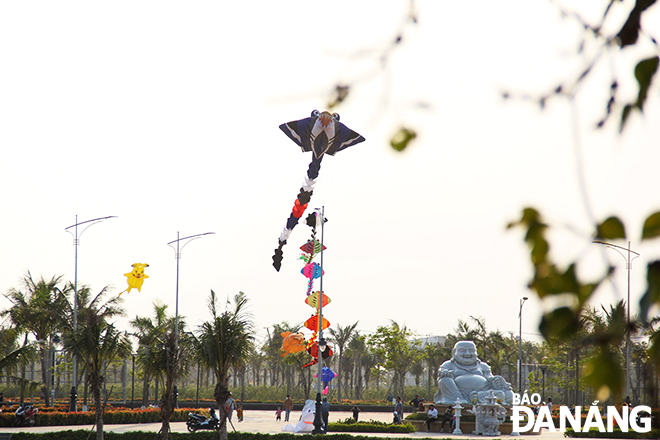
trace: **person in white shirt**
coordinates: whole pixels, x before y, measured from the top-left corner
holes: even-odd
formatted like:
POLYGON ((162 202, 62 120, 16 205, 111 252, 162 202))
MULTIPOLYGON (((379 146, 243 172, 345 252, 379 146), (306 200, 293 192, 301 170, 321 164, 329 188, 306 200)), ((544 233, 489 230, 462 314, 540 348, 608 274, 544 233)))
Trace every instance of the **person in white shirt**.
POLYGON ((428 419, 425 423, 427 426, 427 430, 430 431, 430 425, 433 421, 437 421, 438 413, 437 409, 435 409, 433 405, 430 405, 427 415, 428 419))

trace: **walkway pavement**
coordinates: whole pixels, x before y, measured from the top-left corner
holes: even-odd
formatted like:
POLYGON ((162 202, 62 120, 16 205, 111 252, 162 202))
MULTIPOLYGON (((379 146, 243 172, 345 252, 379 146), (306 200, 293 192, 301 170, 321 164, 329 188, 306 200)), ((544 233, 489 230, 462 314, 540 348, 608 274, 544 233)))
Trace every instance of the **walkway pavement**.
MULTIPOLYGON (((288 423, 275 421, 275 411, 245 410, 244 415, 244 422, 237 422, 234 412, 233 425, 237 432, 252 432, 276 434, 282 432, 282 426, 288 423)), ((455 435, 446 433, 424 432, 415 432, 410 434, 368 433, 369 436, 391 438, 434 438, 481 439, 494 437, 475 436, 471 434, 455 435)), ((147 423, 145 424, 110 424, 104 426, 106 432, 119 432, 140 431, 159 432, 161 423, 147 423)), ((92 425, 79 425, 77 426, 49 426, 26 428, 0 428, 0 433, 20 432, 26 430, 34 432, 52 432, 83 429, 92 430, 92 425)), ((505 435, 497 437, 524 440, 556 440, 565 438, 562 432, 551 433, 544 429, 540 436, 513 436, 505 435)), ((392 422, 392 415, 388 412, 360 412, 360 421, 374 420, 384 422, 392 422)), ((334 422, 352 417, 352 413, 339 411, 335 412, 331 411, 329 421, 334 422)), ((187 432, 186 422, 175 422, 171 424, 172 432, 187 432)), ((297 423, 300 413, 292 411, 289 424, 297 423)))

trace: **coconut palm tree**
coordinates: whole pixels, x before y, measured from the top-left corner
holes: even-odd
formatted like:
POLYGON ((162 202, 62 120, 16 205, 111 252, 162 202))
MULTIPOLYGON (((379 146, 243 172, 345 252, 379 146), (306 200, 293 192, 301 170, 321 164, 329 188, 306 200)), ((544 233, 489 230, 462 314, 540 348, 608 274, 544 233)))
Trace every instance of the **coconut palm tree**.
POLYGON ((20 384, 21 394, 23 394, 23 390, 28 386, 33 389, 37 388, 39 382, 32 382, 26 381, 24 377, 18 377, 11 375, 12 371, 18 367, 24 367, 24 365, 35 357, 37 347, 35 343, 27 343, 27 345, 19 345, 17 341, 19 334, 14 328, 6 328, 0 328, 0 377, 15 380, 20 384))
POLYGON ((198 329, 194 348, 197 359, 200 363, 214 372, 216 381, 214 397, 219 408, 220 422, 219 426, 221 439, 227 440, 227 429, 226 422, 227 416, 226 403, 230 395, 228 388, 230 368, 239 366, 247 360, 254 341, 252 317, 245 311, 248 300, 245 294, 241 292, 234 296, 233 308, 228 300, 225 312, 219 313, 217 308, 215 291, 211 290, 209 302, 209 308, 212 319, 201 324, 198 329))
POLYGON ((122 300, 118 297, 113 297, 103 303, 103 300, 107 292, 107 288, 103 288, 93 299, 83 294, 90 289, 80 289, 78 305, 78 325, 75 331, 71 325, 64 331, 64 348, 77 356, 85 367, 91 392, 94 399, 97 435, 97 440, 103 440, 103 409, 101 393, 106 366, 116 359, 128 356, 131 352, 131 345, 126 333, 118 330, 109 320, 116 317, 125 315, 120 305, 122 300))
POLYGON ((178 378, 185 373, 190 364, 191 338, 184 332, 185 324, 179 316, 179 334, 177 339, 175 331, 175 317, 166 315, 167 305, 154 300, 154 318, 136 316, 136 318, 129 323, 135 328, 139 343, 138 359, 145 377, 145 388, 148 389, 148 382, 150 377, 154 377, 157 384, 162 381, 164 388, 161 399, 162 427, 160 431, 163 439, 169 438, 170 428, 169 422, 174 412, 173 389, 178 378))
MULTIPOLYGON (((51 358, 48 353, 53 349, 54 337, 60 329, 61 317, 64 313, 64 299, 70 288, 69 286, 65 286, 63 291, 58 287, 62 281, 62 276, 54 276, 50 280, 46 280, 42 277, 36 281, 29 271, 22 277, 22 290, 12 288, 4 295, 13 304, 10 308, 2 312, 2 316, 8 316, 18 332, 25 334, 23 346, 28 345, 28 335, 33 335, 36 340, 40 341, 39 348, 39 354, 41 362, 42 380, 46 406, 50 406, 48 389, 52 372, 51 367, 51 358)), ((25 372, 23 367, 22 376, 25 380, 25 372)), ((23 391, 20 398, 23 399, 23 391)))
POLYGON ((338 353, 338 374, 337 397, 340 402, 342 399, 342 386, 343 378, 342 376, 343 358, 346 346, 355 334, 355 330, 359 321, 353 324, 342 327, 337 324, 337 329, 329 328, 329 332, 331 336, 329 339, 335 343, 338 353))
MULTIPOLYGON (((161 366, 157 361, 154 348, 157 343, 161 343, 160 338, 169 330, 173 330, 175 326, 175 318, 167 315, 167 305, 154 300, 153 307, 153 318, 137 316, 129 323, 135 330, 133 335, 137 337, 139 346, 138 350, 138 354, 136 359, 142 370, 143 374, 143 405, 147 406, 149 398, 149 383, 152 378, 156 377, 156 399, 158 399, 158 387, 159 377, 162 370, 161 366)), ((184 329, 184 324, 179 316, 180 328, 184 329)))
POLYGON ((167 331, 158 338, 156 343, 149 348, 153 351, 151 356, 156 366, 156 373, 160 378, 164 386, 161 402, 162 426, 160 431, 163 440, 168 440, 170 431, 170 420, 174 412, 174 386, 178 378, 183 374, 187 373, 188 368, 191 363, 190 357, 192 345, 192 341, 190 336, 182 331, 183 327, 179 327, 179 337, 176 338, 175 328, 169 327, 167 331))

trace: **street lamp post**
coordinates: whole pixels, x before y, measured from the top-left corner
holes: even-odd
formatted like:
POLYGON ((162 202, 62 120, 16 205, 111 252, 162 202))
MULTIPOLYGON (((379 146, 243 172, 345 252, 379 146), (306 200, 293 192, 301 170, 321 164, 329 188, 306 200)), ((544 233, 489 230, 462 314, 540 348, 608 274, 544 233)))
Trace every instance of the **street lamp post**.
POLYGON ((172 241, 167 244, 174 249, 176 253, 175 257, 177 261, 176 269, 176 284, 175 307, 175 347, 178 351, 178 341, 179 337, 178 328, 178 316, 179 282, 179 262, 181 258, 181 253, 184 247, 189 243, 194 240, 206 235, 213 234, 215 232, 209 232, 201 234, 198 234, 182 238, 179 238, 179 231, 177 231, 177 239, 172 241), (182 246, 180 246, 180 242, 184 242, 182 246), (176 242, 176 248, 172 245, 176 242))
POLYGON ((519 347, 518 370, 518 390, 521 395, 523 391, 522 388, 522 310, 524 303, 529 297, 524 297, 520 300, 519 321, 519 347))
POLYGON ((540 367, 542 371, 542 401, 545 402, 545 377, 546 371, 548 367, 547 365, 540 365, 540 367))
MULTIPOLYGON (((113 218, 117 218, 117 216, 109 216, 78 222, 78 217, 76 214, 76 223, 66 228, 65 231, 70 233, 74 238, 74 247, 75 251, 74 258, 74 306, 73 317, 74 333, 77 329, 77 275, 78 247, 80 243, 80 237, 87 228, 106 219, 113 218), (79 232, 78 226, 87 225, 79 232), (69 229, 73 228, 73 232, 69 229)), ((72 376, 73 374, 72 388, 70 394, 71 398, 70 411, 77 412, 77 393, 76 389, 77 381, 77 358, 74 352, 72 359, 73 367, 72 376)))
POLYGON ((317 382, 317 388, 314 424, 313 434, 323 434, 322 405, 321 401, 322 385, 322 353, 326 350, 327 344, 323 336, 323 317, 322 313, 323 299, 323 262, 324 254, 323 250, 324 234, 324 225, 325 221, 324 212, 324 206, 323 206, 320 213, 321 219, 321 254, 320 259, 321 269, 320 282, 318 323, 319 327, 318 338, 318 348, 317 353, 318 357, 317 382))
POLYGON ((627 312, 626 350, 626 395, 630 397, 630 293, 631 279, 632 261, 640 256, 640 254, 630 249, 630 241, 628 241, 628 247, 626 248, 609 243, 600 241, 593 241, 593 243, 603 245, 616 251, 626 260, 627 278, 627 302, 626 306, 627 312), (624 255, 620 250, 626 251, 627 255, 624 255), (631 260, 631 254, 635 255, 631 260))
POLYGON ((134 407, 134 394, 135 374, 135 358, 136 354, 132 353, 132 384, 131 403, 131 409, 135 408, 134 407))

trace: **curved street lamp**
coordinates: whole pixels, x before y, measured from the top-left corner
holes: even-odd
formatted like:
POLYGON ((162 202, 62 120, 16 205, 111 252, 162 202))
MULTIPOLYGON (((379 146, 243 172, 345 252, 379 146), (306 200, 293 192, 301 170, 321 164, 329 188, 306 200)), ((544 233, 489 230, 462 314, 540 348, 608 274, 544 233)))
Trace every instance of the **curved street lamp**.
POLYGON ((179 337, 178 332, 178 316, 179 282, 179 262, 181 258, 181 253, 184 247, 189 243, 194 240, 206 235, 215 234, 214 232, 210 232, 179 238, 179 231, 177 231, 177 239, 172 241, 167 244, 174 249, 176 253, 175 257, 177 261, 176 270, 176 283, 175 306, 175 348, 179 349, 178 348, 178 341, 179 337), (182 246, 180 246, 180 242, 184 242, 182 246), (176 247, 173 246, 173 243, 176 243, 176 247))
MULTIPOLYGON (((77 275, 78 247, 80 243, 80 237, 84 231, 93 225, 109 218, 117 218, 117 216, 109 216, 78 222, 78 217, 76 214, 76 223, 66 228, 65 231, 73 235, 74 241, 75 256, 74 257, 74 308, 73 319, 74 331, 77 331, 77 275), (78 226, 87 225, 79 232, 78 226), (73 228, 73 231, 69 230, 73 228)), ((76 390, 77 378, 77 358, 74 353, 72 363, 73 361, 73 381, 70 395, 71 399, 70 406, 70 411, 77 412, 77 394, 76 390)))
POLYGON ((626 262, 627 276, 627 302, 626 306, 627 312, 626 352, 626 396, 630 396, 630 293, 631 279, 632 261, 640 256, 640 254, 630 249, 630 241, 628 241, 628 247, 626 248, 613 244, 595 240, 591 243, 603 245, 618 252, 623 257, 626 262), (625 251, 628 255, 626 256, 621 250, 625 251), (631 254, 635 255, 631 260, 631 254))

